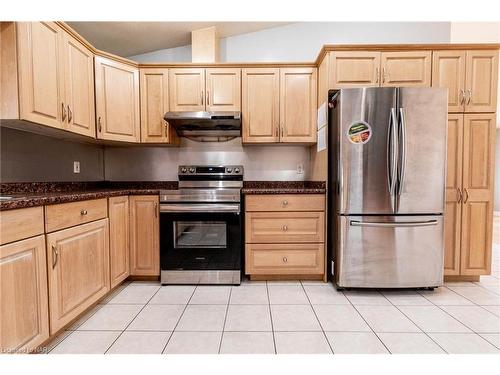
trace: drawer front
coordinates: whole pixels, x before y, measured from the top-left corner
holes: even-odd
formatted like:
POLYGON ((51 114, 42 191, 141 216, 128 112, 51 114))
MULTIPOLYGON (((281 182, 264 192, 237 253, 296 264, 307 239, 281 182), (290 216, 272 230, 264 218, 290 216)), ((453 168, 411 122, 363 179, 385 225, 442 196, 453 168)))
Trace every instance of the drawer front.
POLYGON ((0 244, 4 244, 39 235, 44 233, 43 218, 43 206, 35 207, 4 211, 0 211, 0 244))
POLYGON ((282 194, 278 195, 250 195, 246 196, 246 211, 275 211, 279 212, 284 211, 325 211, 325 196, 321 194, 282 194))
POLYGON ((45 224, 46 232, 51 232, 73 226, 101 219, 107 217, 107 199, 105 198, 99 199, 82 201, 46 206, 45 209, 45 224))
POLYGON ((290 243, 313 242, 324 242, 324 212, 247 212, 245 219, 245 234, 247 243, 290 243))
POLYGON ((281 274, 291 275, 292 274, 302 275, 309 274, 324 274, 324 243, 317 244, 246 244, 246 257, 245 270, 246 274, 260 274, 264 275, 281 274))

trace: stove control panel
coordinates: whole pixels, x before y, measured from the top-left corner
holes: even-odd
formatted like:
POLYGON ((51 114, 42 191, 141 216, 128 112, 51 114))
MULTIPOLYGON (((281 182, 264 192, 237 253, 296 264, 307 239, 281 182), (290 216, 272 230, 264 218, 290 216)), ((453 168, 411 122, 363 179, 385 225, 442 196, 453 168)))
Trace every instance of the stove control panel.
POLYGON ((178 168, 179 176, 191 175, 208 176, 229 176, 227 175, 236 176, 243 176, 243 166, 239 165, 222 166, 208 165, 203 166, 197 165, 185 165, 178 168))

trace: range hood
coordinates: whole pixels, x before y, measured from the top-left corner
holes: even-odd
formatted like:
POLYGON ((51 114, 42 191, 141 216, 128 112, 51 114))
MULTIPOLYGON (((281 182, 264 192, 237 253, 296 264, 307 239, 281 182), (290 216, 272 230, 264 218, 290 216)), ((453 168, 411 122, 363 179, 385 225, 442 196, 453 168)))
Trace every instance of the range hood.
POLYGON ((178 135, 200 142, 218 142, 227 141, 241 136, 241 112, 213 112, 199 111, 197 112, 167 112, 164 117, 167 122, 174 127, 178 135))

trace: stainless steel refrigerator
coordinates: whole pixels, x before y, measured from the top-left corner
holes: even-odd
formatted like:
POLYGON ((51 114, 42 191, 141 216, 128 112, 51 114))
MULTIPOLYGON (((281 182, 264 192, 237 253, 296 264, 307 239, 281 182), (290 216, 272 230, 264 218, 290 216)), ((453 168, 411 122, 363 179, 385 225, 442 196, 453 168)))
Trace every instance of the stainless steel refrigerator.
POLYGON ((432 288, 441 285, 443 280, 444 235, 443 218, 445 199, 446 141, 447 131, 447 90, 436 88, 361 88, 353 89, 329 90, 329 226, 328 237, 331 272, 338 288, 406 288, 421 287, 432 288))

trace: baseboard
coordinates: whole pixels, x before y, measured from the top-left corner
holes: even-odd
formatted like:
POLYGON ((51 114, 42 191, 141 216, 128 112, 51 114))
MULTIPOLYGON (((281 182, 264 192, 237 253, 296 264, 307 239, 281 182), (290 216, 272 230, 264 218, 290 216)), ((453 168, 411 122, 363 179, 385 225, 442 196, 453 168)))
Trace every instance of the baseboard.
POLYGON ((444 281, 447 282, 461 282, 459 281, 468 282, 479 282, 480 280, 480 276, 460 275, 447 275, 445 276, 444 277, 444 281))
POLYGON ((291 280, 289 281, 302 280, 314 280, 325 281, 323 275, 249 275, 250 280, 253 281, 265 281, 263 280, 272 281, 286 281, 291 280))

